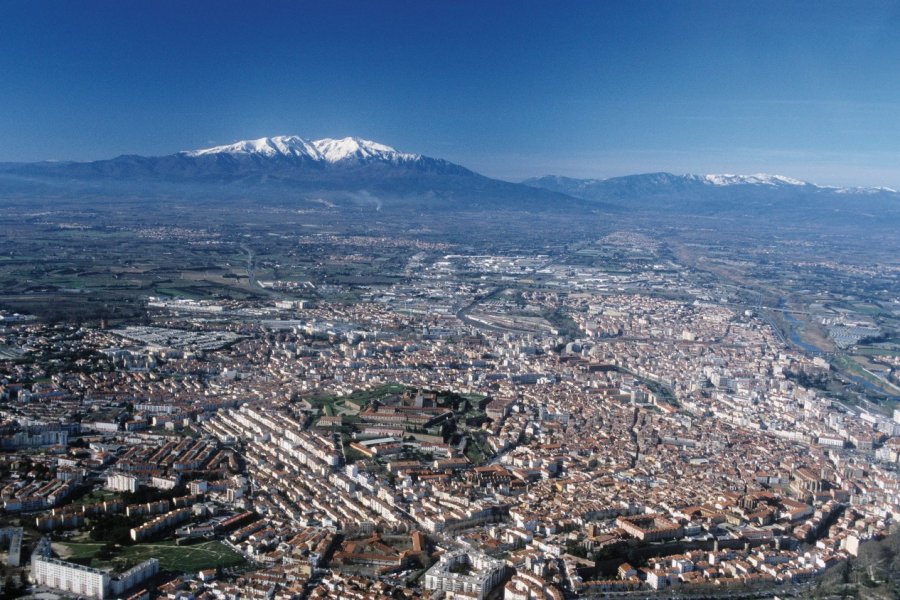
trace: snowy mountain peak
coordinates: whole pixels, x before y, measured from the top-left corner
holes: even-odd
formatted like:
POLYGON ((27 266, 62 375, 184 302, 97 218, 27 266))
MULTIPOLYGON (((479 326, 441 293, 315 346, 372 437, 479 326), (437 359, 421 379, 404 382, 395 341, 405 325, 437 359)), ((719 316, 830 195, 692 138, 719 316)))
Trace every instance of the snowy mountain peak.
POLYGON ((703 181, 709 184, 719 186, 748 184, 753 185, 762 185, 781 186, 785 185, 800 186, 812 185, 807 182, 779 175, 772 175, 761 173, 751 175, 719 174, 709 174, 702 176, 703 181))
POLYGON ((182 154, 193 157, 224 154, 231 155, 254 155, 268 157, 284 157, 301 158, 330 163, 337 163, 345 160, 399 162, 413 162, 420 159, 421 155, 399 152, 391 147, 375 142, 353 137, 338 139, 327 138, 312 141, 296 136, 276 136, 249 140, 239 141, 232 144, 184 152, 182 154))
POLYGON ((239 141, 232 144, 184 152, 188 156, 200 156, 220 154, 253 154, 265 156, 313 156, 318 153, 311 142, 297 136, 276 136, 276 137, 239 141))
POLYGON ((348 158, 402 160, 417 160, 421 156, 414 154, 397 152, 394 148, 375 142, 353 137, 348 137, 341 139, 334 139, 326 138, 312 142, 327 162, 337 162, 348 158))
POLYGON ((836 193, 847 194, 863 194, 896 193, 893 189, 885 187, 845 187, 816 184, 780 175, 772 175, 760 173, 752 175, 712 174, 697 176, 692 176, 707 184, 717 186, 742 185, 766 185, 775 187, 794 186, 817 190, 828 190, 836 193))
POLYGON ((653 172, 640 174, 620 176, 601 179, 581 179, 551 175, 523 180, 523 184, 580 197, 592 194, 591 190, 614 186, 634 190, 639 190, 643 193, 654 193, 674 190, 697 189, 702 187, 717 188, 737 187, 742 189, 755 188, 774 191, 791 192, 829 193, 849 195, 867 195, 898 194, 897 190, 887 187, 846 187, 827 185, 822 185, 785 176, 760 173, 751 175, 729 174, 689 174, 677 175, 667 172, 653 172))

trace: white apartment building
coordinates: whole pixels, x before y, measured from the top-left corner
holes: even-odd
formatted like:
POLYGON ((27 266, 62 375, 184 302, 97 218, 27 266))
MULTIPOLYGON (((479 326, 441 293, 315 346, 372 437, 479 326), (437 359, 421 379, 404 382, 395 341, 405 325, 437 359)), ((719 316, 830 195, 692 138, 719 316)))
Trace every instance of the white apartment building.
POLYGON ((149 559, 114 577, 108 572, 49 557, 49 541, 42 541, 32 555, 31 562, 31 579, 34 583, 81 596, 103 600, 107 598, 120 596, 124 592, 160 572, 158 559, 149 559))
POLYGON ((480 553, 458 550, 444 555, 425 573, 425 589, 446 592, 461 592, 476 597, 480 600, 484 599, 490 591, 500 583, 504 576, 505 566, 504 562, 480 553))
POLYGON ((106 489, 119 492, 136 492, 140 486, 141 483, 139 479, 135 476, 122 473, 109 473, 106 478, 106 489))
POLYGON ((36 584, 51 587, 62 591, 100 599, 106 598, 108 592, 110 577, 107 572, 48 557, 34 556, 32 560, 31 578, 36 584))

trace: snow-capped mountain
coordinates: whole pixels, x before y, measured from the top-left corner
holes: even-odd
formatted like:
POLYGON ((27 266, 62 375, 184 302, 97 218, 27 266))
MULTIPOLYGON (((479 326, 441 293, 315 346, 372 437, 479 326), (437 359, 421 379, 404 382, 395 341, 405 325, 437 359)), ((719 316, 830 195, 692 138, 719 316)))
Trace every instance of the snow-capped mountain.
POLYGON ((274 136, 155 157, 126 155, 107 160, 84 162, 0 164, 0 193, 22 197, 61 196, 103 198, 130 197, 180 199, 258 201, 336 206, 346 205, 413 210, 478 210, 584 212, 606 211, 610 214, 647 211, 653 214, 737 216, 764 215, 774 219, 800 220, 815 212, 843 219, 849 209, 865 215, 896 213, 900 204, 900 195, 888 189, 841 188, 822 186, 779 175, 755 174, 678 175, 662 172, 601 179, 578 179, 550 176, 514 183, 488 178, 446 160, 397 150, 385 144, 354 137, 312 140, 298 136, 274 136))
POLYGON ((894 189, 887 187, 848 187, 821 185, 781 175, 774 175, 759 173, 751 175, 719 174, 710 174, 690 177, 701 177, 706 183, 719 186, 742 185, 794 186, 813 188, 823 190, 829 190, 835 193, 850 194, 897 193, 894 189))
POLYGON ((750 221, 760 218, 799 223, 812 219, 845 220, 851 218, 870 218, 875 214, 886 220, 895 220, 900 214, 900 195, 887 188, 844 188, 819 185, 780 175, 757 174, 751 175, 718 174, 698 175, 677 175, 661 172, 600 179, 580 179, 552 176, 530 179, 522 183, 590 201, 622 206, 637 212, 648 211, 658 215, 700 215, 706 217, 746 219, 750 221))
POLYGON ((57 173, 75 177, 105 177, 117 179, 192 180, 216 181, 254 180, 258 178, 286 180, 303 180, 352 175, 365 178, 405 172, 475 176, 468 169, 444 160, 400 151, 381 143, 354 137, 312 140, 292 135, 267 137, 155 157, 124 155, 113 159, 90 162, 38 163, 18 166, 23 170, 50 174, 57 173))
POLYGON ((720 174, 708 174, 694 177, 699 177, 705 182, 712 185, 722 186, 735 185, 760 185, 781 186, 785 185, 794 186, 803 186, 814 185, 807 182, 780 175, 772 175, 761 173, 750 175, 720 174))
POLYGON ((896 193, 892 189, 883 187, 873 188, 851 188, 820 185, 785 176, 760 173, 750 175, 728 174, 692 174, 678 175, 662 172, 597 179, 581 179, 556 176, 548 176, 524 180, 525 184, 585 198, 614 195, 645 194, 666 194, 691 190, 699 193, 704 187, 721 188, 731 188, 748 192, 754 189, 775 191, 776 190, 789 191, 824 192, 848 194, 896 193))
POLYGON ((397 163, 418 161, 422 159, 422 155, 400 152, 389 146, 371 141, 353 137, 338 139, 327 138, 318 140, 308 140, 298 136, 276 136, 236 142, 232 144, 182 152, 184 156, 195 157, 218 155, 241 155, 248 156, 304 158, 330 163, 337 163, 343 161, 379 161, 397 163))
POLYGON ((155 157, 128 155, 94 162, 0 164, 0 193, 5 189, 23 193, 36 189, 52 194, 75 194, 82 193, 176 198, 185 196, 222 201, 229 198, 325 203, 330 205, 345 204, 385 207, 395 206, 457 209, 489 206, 531 210, 546 210, 587 206, 585 201, 545 190, 488 178, 446 160, 400 151, 381 143, 354 137, 312 140, 298 136, 274 136, 155 157))
POLYGON ((689 174, 679 175, 663 172, 597 179, 582 179, 557 176, 548 176, 524 180, 524 184, 553 189, 586 192, 594 188, 627 186, 640 188, 653 187, 661 191, 667 188, 681 188, 701 185, 721 187, 742 186, 767 186, 771 188, 805 188, 809 190, 827 190, 837 193, 874 193, 885 192, 892 193, 896 190, 884 187, 863 188, 859 187, 844 187, 821 185, 781 175, 759 173, 750 175, 732 174, 689 174))

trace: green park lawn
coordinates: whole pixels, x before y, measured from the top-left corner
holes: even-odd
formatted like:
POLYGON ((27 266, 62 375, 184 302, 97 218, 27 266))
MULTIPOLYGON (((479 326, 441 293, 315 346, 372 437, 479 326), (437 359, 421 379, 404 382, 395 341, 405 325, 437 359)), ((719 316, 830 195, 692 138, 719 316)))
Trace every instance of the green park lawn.
POLYGON ((94 558, 105 543, 99 542, 70 542, 58 544, 68 553, 67 559, 92 559, 91 566, 98 567, 113 566, 117 567, 126 562, 134 564, 152 558, 158 558, 162 570, 185 572, 195 572, 203 569, 241 565, 245 562, 243 557, 218 541, 210 541, 184 546, 178 546, 173 542, 147 543, 125 546, 117 550, 114 557, 109 560, 101 560, 94 558))

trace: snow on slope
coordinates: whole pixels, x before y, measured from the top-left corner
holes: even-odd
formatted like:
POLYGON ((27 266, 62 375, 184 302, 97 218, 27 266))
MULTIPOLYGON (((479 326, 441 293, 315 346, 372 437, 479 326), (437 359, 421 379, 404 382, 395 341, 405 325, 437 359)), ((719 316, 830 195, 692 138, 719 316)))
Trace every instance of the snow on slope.
POLYGON ((897 193, 894 189, 886 187, 843 187, 817 184, 780 175, 772 175, 759 173, 752 175, 717 174, 710 174, 699 176, 689 176, 697 178, 704 183, 717 186, 742 185, 764 185, 780 187, 787 186, 794 186, 812 188, 823 190, 829 190, 836 193, 853 194, 897 193))
POLYGON ((775 186, 782 185, 804 186, 813 184, 799 180, 779 175, 771 175, 759 173, 752 175, 718 174, 709 174, 702 176, 705 182, 714 185, 720 186, 745 184, 760 185, 771 185, 775 186))
POLYGON ((728 174, 691 174, 677 175, 665 172, 655 172, 640 174, 619 176, 602 179, 581 179, 551 175, 525 180, 524 183, 580 197, 586 194, 597 194, 596 190, 626 186, 635 194, 635 189, 664 192, 671 189, 680 189, 685 185, 718 188, 736 187, 778 189, 786 191, 823 192, 852 195, 897 194, 895 189, 884 187, 845 187, 821 185, 780 175, 773 175, 761 173, 750 175, 728 174))
POLYGON ((412 162, 419 160, 422 156, 415 154, 398 152, 394 148, 375 142, 352 137, 337 139, 326 138, 312 141, 296 136, 276 136, 251 140, 239 141, 232 144, 184 152, 186 156, 196 157, 220 154, 241 155, 256 155, 268 157, 303 157, 316 161, 335 163, 350 159, 363 161, 412 162))

